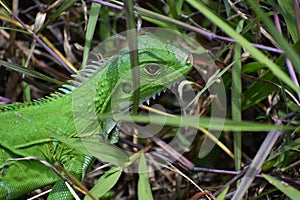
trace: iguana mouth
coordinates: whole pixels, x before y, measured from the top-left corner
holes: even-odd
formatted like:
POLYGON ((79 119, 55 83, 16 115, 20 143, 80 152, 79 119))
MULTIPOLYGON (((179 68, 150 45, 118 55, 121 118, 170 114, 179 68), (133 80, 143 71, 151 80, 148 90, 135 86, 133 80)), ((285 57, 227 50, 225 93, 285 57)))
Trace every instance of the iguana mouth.
POLYGON ((160 91, 152 95, 153 96, 148 97, 143 100, 142 99, 142 103, 147 103, 145 104, 150 105, 150 101, 151 99, 155 100, 156 98, 161 96, 161 95, 165 94, 168 89, 170 90, 178 85, 181 81, 181 80, 172 84, 168 87, 167 87, 160 91))
MULTIPOLYGON (((151 99, 155 100, 159 97, 166 93, 167 90, 172 90, 172 88, 174 88, 183 80, 179 80, 179 81, 172 83, 170 86, 166 87, 163 89, 152 95, 142 99, 139 102, 139 104, 143 104, 150 105, 150 103, 151 99)), ((130 100, 124 100, 119 103, 119 107, 122 108, 118 111, 121 112, 125 112, 132 108, 133 102, 130 100)))

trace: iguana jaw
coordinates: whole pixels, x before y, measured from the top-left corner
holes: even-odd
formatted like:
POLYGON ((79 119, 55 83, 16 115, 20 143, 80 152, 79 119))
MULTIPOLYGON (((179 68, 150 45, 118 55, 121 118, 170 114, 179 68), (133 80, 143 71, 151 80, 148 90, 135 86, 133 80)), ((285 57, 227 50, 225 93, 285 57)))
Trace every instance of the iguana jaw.
POLYGON ((150 105, 150 99, 156 100, 155 99, 158 97, 165 94, 168 89, 171 89, 176 87, 176 85, 177 85, 183 80, 180 80, 172 84, 168 87, 156 93, 151 96, 148 96, 148 97, 141 100, 140 103, 140 104, 145 103, 148 105, 150 105))
MULTIPOLYGON (((139 104, 147 103, 145 104, 150 105, 150 99, 152 98, 154 100, 158 97, 164 94, 167 90, 168 89, 175 87, 180 81, 173 83, 172 85, 159 91, 158 92, 153 94, 153 95, 143 98, 139 101, 139 104)), ((120 111, 130 109, 133 104, 133 101, 131 100, 124 100, 119 103, 120 111)))

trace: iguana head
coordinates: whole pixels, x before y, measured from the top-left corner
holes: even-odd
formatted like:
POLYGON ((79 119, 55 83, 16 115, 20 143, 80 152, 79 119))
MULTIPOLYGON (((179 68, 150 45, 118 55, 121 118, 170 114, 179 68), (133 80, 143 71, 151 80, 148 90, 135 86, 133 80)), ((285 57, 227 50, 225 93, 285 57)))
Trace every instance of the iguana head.
MULTIPOLYGON (((140 91, 140 97, 139 101, 142 102, 159 93, 182 79, 192 68, 192 55, 188 52, 178 48, 168 43, 164 42, 153 36, 145 35, 138 37, 138 55, 139 59, 140 85, 139 89, 140 91)), ((118 74, 119 78, 112 92, 111 103, 111 107, 113 111, 118 111, 124 109, 133 103, 133 90, 134 92, 130 61, 130 57, 128 49, 123 49, 120 53, 117 63, 118 69, 118 74)))
MULTIPOLYGON (((128 48, 124 48, 115 55, 107 60, 94 62, 88 67, 80 71, 81 75, 77 76, 80 86, 75 89, 73 93, 73 111, 77 129, 80 134, 86 133, 90 131, 93 134, 99 130, 94 127, 100 127, 100 132, 104 132, 106 138, 115 143, 118 139, 118 132, 113 130, 116 124, 114 119, 102 120, 102 113, 111 113, 121 112, 129 108, 133 103, 133 92, 134 92, 130 58, 130 53, 128 48), (115 136, 111 136, 114 131, 115 136)), ((138 100, 140 103, 159 93, 182 79, 192 68, 192 58, 191 54, 153 36, 148 35, 138 36, 138 49, 140 80, 140 97, 138 100)))

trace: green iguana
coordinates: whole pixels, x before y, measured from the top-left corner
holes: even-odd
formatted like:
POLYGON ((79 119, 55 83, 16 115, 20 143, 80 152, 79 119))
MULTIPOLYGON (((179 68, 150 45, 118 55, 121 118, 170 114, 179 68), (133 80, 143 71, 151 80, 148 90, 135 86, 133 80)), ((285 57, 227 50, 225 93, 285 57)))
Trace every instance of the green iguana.
MULTIPOLYGON (((74 100, 76 100, 78 109, 85 108, 93 107, 94 116, 99 116, 103 113, 110 113, 117 112, 132 104, 132 79, 130 71, 130 58, 128 50, 124 48, 116 55, 112 57, 101 67, 96 66, 97 62, 83 70, 75 77, 82 83, 74 82, 65 86, 58 92, 50 97, 28 103, 1 105, 0 110, 0 169, 2 173, 0 177, 0 199, 13 199, 36 189, 51 184, 55 184, 47 199, 72 199, 73 197, 64 183, 52 170, 35 160, 11 161, 5 166, 6 160, 12 158, 22 158, 32 156, 45 160, 52 164, 59 162, 80 181, 82 179, 87 169, 93 161, 93 157, 84 154, 53 137, 53 133, 62 137, 72 138, 79 137, 84 130, 79 131, 75 123, 85 123, 84 119, 74 119, 74 100), (86 94, 93 94, 90 98, 91 102, 86 102, 86 94), (96 91, 87 92, 95 86, 96 91), (112 97, 116 100, 112 103, 112 97)), ((192 58, 190 54, 160 40, 153 36, 145 35, 138 37, 140 78, 140 103, 159 93, 167 87, 178 81, 183 76, 187 74, 192 67, 192 58)), ((113 136, 112 130, 115 124, 108 120, 95 119, 102 129, 102 135, 110 141, 113 136)))

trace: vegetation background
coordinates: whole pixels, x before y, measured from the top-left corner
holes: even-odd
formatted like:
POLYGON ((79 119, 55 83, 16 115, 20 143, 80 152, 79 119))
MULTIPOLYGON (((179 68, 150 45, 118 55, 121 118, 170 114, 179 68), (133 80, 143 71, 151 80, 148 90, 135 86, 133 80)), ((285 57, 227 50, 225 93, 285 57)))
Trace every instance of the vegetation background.
MULTIPOLYGON (((227 99, 227 112, 225 125, 218 145, 203 159, 197 158, 200 143, 205 135, 205 130, 200 129, 191 149, 184 156, 194 163, 196 167, 188 169, 176 162, 152 173, 131 174, 122 172, 108 165, 93 173, 88 174, 83 183, 90 188, 101 185, 97 197, 104 199, 208 199, 239 199, 242 195, 246 199, 299 199, 300 177, 300 140, 299 136, 300 110, 300 91, 299 87, 300 65, 299 53, 300 23, 299 0, 255 0, 242 1, 220 0, 148 0, 134 2, 135 25, 139 27, 160 27, 179 31, 198 41, 210 54, 216 65, 220 70, 217 77, 222 79, 225 86, 227 99)), ((124 10, 124 4, 120 1, 74 1, 46 1, 42 0, 26 1, 1 1, 0 16, 0 103, 5 104, 9 103, 30 101, 44 97, 55 91, 79 70, 89 50, 107 38, 127 29, 128 19, 124 10)), ((210 105, 209 96, 205 92, 197 98, 201 109, 193 112, 195 116, 210 117, 210 105)), ((194 90, 199 94, 206 84, 192 71, 188 76, 195 86, 194 90)), ((168 92, 156 100, 170 108, 169 112, 176 114, 176 104, 166 105, 172 97, 168 92)), ((168 141, 173 137, 174 130, 162 136, 159 140, 168 141)), ((156 145, 153 141, 140 141, 143 146, 156 145)), ((201 68, 202 60, 196 57, 195 64, 201 68)), ((92 168, 94 169, 104 164, 99 161, 92 168)), ((36 191, 27 195, 32 196, 40 191, 36 191)), ((127 141, 132 138, 122 138, 127 141)), ((175 120, 173 124, 180 123, 175 120)))

